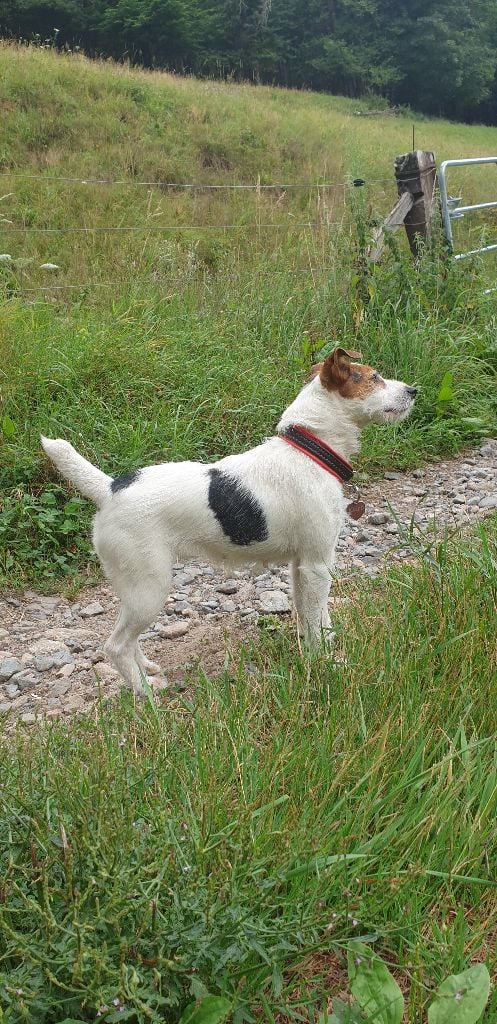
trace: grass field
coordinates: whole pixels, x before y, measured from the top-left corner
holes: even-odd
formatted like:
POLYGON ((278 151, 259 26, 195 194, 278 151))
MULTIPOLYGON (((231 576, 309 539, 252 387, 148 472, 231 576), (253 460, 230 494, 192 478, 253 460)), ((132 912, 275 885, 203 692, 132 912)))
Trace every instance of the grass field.
MULTIPOLYGON (((39 451, 38 432, 66 436, 113 474, 160 458, 214 458, 266 436, 319 354, 337 342, 359 349, 385 373, 417 383, 421 390, 414 417, 402 428, 373 432, 363 445, 362 470, 401 467, 451 452, 495 428, 495 297, 481 295, 487 267, 448 264, 436 244, 416 272, 398 234, 380 267, 369 267, 362 256, 376 218, 389 211, 395 199, 392 171, 393 155, 410 147, 413 115, 366 117, 370 103, 275 89, 206 82, 136 71, 43 50, 1 46, 3 128, 1 150, 0 250, 12 259, 0 261, 1 419, 0 482, 4 495, 0 534, 0 579, 48 587, 88 567, 87 507, 68 502, 39 451), (452 378, 443 403, 438 398, 446 373, 452 378), (220 189, 180 188, 181 184, 228 186, 220 189), (179 187, 143 186, 140 182, 175 182, 179 187), (367 180, 362 190, 349 185, 356 175, 367 180), (95 184, 93 179, 110 179, 122 184, 95 184)), ((493 130, 417 118, 417 145, 433 148, 440 157, 489 153, 493 130)), ((486 168, 457 181, 465 200, 491 197, 494 169, 486 168)), ((475 244, 482 225, 463 222, 466 240, 475 244)))
MULTIPOLYGON (((349 937, 367 937, 391 966, 405 994, 409 1024, 422 1024, 434 984, 472 962, 486 960, 495 978, 495 938, 497 926, 495 813, 497 793, 495 613, 496 523, 466 547, 435 543, 419 569, 404 569, 351 595, 337 613, 338 653, 346 652, 347 665, 320 656, 311 664, 302 659, 289 631, 269 622, 258 644, 228 659, 225 674, 213 681, 194 671, 187 692, 160 709, 124 697, 115 710, 3 739, 1 748, 0 837, 0 990, 5 1024, 59 1022, 66 1017, 95 1021, 97 1007, 110 1007, 100 1020, 176 1021, 183 1005, 205 990, 228 997, 236 1020, 314 1020, 328 997, 347 989, 344 953, 349 937), (115 999, 124 1005, 130 1017, 112 1016, 115 999)), ((489 1024, 497 1019, 496 991, 482 1020, 489 1024)))
MULTIPOLYGON (((0 1022, 58 1024, 66 1019, 177 1022, 185 1005, 205 990, 228 997, 236 1020, 315 1020, 327 997, 348 989, 344 953, 349 937, 368 936, 394 971, 406 996, 408 1024, 422 1024, 433 987, 450 972, 486 959, 495 978, 496 885, 495 612, 496 523, 464 545, 441 541, 421 556, 421 565, 343 596, 337 615, 338 647, 348 663, 303 659, 290 632, 269 621, 255 646, 227 657, 226 672, 213 681, 194 671, 186 695, 160 707, 134 704, 129 695, 97 716, 0 738, 0 1022)), ((70 587, 97 571, 88 554, 89 506, 57 483, 39 450, 38 432, 67 437, 110 473, 164 458, 214 458, 266 436, 318 355, 337 343, 359 349, 385 373, 419 384, 416 411, 403 426, 367 433, 358 469, 366 475, 450 454, 496 429, 496 299, 482 296, 486 267, 448 263, 438 239, 415 268, 399 235, 377 269, 363 261, 374 221, 395 202, 391 160, 411 147, 413 115, 362 117, 377 103, 143 73, 44 50, 1 46, 0 251, 12 259, 0 261, 0 580, 5 586, 70 587), (223 190, 181 189, 187 184, 231 186, 223 190), (175 182, 178 188, 139 185, 143 182, 175 182), (349 184, 358 175, 367 181, 361 190, 349 184)), ((495 130, 416 118, 416 144, 442 158, 491 154, 495 130)), ((460 176, 465 201, 492 198, 493 170, 460 176)), ((465 223, 457 229, 473 242, 483 228, 465 223)), ((483 1021, 496 1021, 497 997, 492 993, 483 1021)))

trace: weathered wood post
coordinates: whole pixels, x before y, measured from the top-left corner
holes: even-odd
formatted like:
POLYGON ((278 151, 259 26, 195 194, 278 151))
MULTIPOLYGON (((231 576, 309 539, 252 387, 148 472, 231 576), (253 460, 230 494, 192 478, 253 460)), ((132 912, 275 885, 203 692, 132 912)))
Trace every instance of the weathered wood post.
POLYGON ((395 157, 395 174, 399 196, 408 193, 412 198, 412 204, 404 219, 404 223, 411 251, 416 258, 419 254, 418 239, 429 240, 430 236, 433 205, 433 197, 436 175, 436 166, 434 152, 417 150, 395 157))

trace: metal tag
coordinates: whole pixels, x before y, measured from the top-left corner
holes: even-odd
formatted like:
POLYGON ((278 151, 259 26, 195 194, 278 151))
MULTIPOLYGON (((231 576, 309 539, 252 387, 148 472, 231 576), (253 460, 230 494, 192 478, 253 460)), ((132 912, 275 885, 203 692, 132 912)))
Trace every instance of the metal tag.
POLYGON ((358 500, 354 500, 347 505, 346 510, 348 515, 351 519, 356 520, 360 519, 365 513, 365 502, 358 500))

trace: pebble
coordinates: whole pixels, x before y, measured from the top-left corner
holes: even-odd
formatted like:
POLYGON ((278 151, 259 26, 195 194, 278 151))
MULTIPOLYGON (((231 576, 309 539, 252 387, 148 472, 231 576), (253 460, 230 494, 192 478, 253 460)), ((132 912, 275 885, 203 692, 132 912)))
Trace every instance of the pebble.
POLYGON ((47 655, 35 655, 33 664, 36 670, 40 672, 45 672, 55 667, 59 667, 66 664, 71 664, 75 661, 69 651, 60 650, 47 655))
POLYGON ((83 618, 87 618, 103 614, 105 610, 102 605, 98 602, 92 602, 83 608, 82 608, 80 613, 83 618))
POLYGON ((239 583, 234 580, 227 580, 227 581, 219 585, 215 588, 217 592, 226 595, 231 595, 237 592, 239 588, 239 583))
POLYGON ((291 612, 291 606, 289 601, 285 594, 279 590, 271 589, 261 591, 259 596, 260 598, 260 608, 262 612, 275 614, 291 612))
POLYGON ((376 512, 368 516, 368 522, 373 525, 383 525, 389 522, 391 517, 388 513, 382 512, 376 512))
POLYGON ((497 507, 497 493, 495 493, 485 497, 480 500, 479 504, 481 508, 487 508, 489 509, 497 507))
POLYGON ((187 634, 190 629, 190 624, 187 622, 176 622, 166 625, 157 624, 156 630, 159 636, 165 639, 177 639, 187 634))
POLYGON ((6 657, 0 664, 0 682, 8 681, 14 674, 22 670, 23 667, 21 662, 16 657, 6 657))

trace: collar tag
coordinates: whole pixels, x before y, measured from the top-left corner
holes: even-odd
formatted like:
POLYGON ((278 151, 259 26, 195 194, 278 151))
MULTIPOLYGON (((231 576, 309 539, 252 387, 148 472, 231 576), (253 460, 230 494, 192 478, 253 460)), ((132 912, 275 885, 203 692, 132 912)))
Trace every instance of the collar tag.
POLYGON ((360 519, 364 515, 365 511, 365 502, 356 499, 349 503, 346 508, 346 512, 351 519, 356 520, 360 519))

